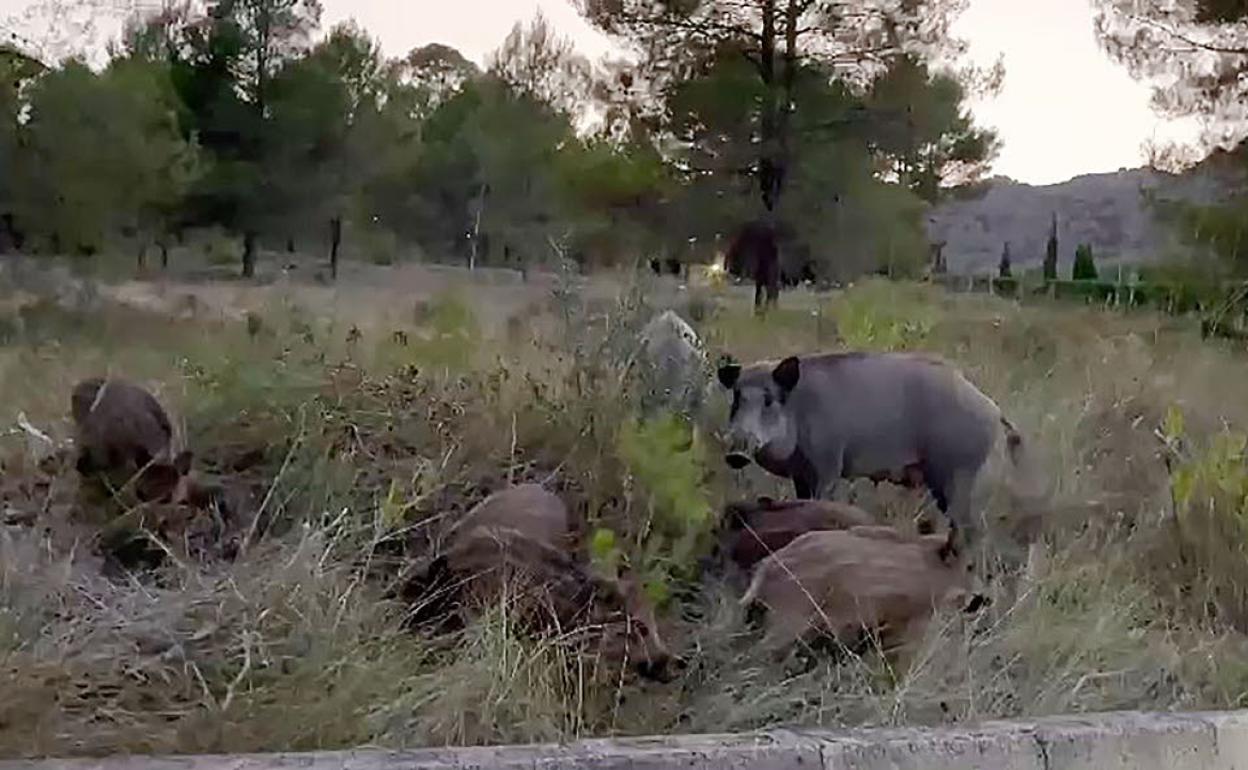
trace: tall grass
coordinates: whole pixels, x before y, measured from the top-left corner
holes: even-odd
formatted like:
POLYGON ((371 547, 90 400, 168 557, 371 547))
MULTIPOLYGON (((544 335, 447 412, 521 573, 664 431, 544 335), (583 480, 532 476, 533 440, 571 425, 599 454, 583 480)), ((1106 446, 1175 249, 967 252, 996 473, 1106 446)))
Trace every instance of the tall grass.
MULTIPOLYGON (((872 281, 838 295, 786 294, 780 311, 762 320, 729 291, 700 294, 697 327, 711 351, 746 361, 838 347, 928 350, 955 360, 1021 427, 1049 491, 1030 560, 1000 558, 990 571, 991 608, 974 619, 942 616, 908 670, 889 671, 881 658, 795 654, 780 662, 760 655, 729 588, 695 570, 708 548, 714 514, 728 498, 788 489, 759 471, 732 474, 720 462, 714 431, 726 408, 717 400, 700 415, 640 419, 629 372, 638 331, 654 311, 645 279, 604 294, 557 283, 546 304, 497 333, 477 321, 489 292, 441 296, 395 331, 337 329, 297 303, 265 313, 260 333, 241 322, 176 321, 120 308, 27 311, 0 353, 0 456, 4 460, 0 545, 0 756, 158 752, 227 752, 541 741, 592 735, 736 730, 767 726, 927 723, 1117 708, 1211 708, 1241 705, 1248 690, 1248 598, 1243 554, 1248 403, 1237 395, 1248 365, 1240 351, 1200 344, 1197 333, 1147 315, 1114 315, 1083 308, 1022 307, 994 298, 949 296, 923 288, 872 281), (403 630, 403 570, 438 547, 445 526, 498 486, 527 479, 556 489, 585 524, 584 549, 602 564, 639 567, 663 607, 664 635, 689 664, 674 684, 642 684, 565 636, 533 638, 512 623, 504 603, 452 637, 427 637, 403 630), (58 440, 68 437, 67 391, 74 380, 106 370, 149 384, 169 406, 204 467, 246 483, 265 512, 255 538, 234 562, 197 561, 173 549, 155 573, 124 573, 104 560, 71 469, 62 459, 35 456, 24 432, 4 433, 20 413, 58 440)), ((923 501, 913 493, 856 483, 849 493, 884 518, 907 521, 923 501)), ((1001 495, 983 500, 997 554, 1007 554, 1017 510, 1001 495)))

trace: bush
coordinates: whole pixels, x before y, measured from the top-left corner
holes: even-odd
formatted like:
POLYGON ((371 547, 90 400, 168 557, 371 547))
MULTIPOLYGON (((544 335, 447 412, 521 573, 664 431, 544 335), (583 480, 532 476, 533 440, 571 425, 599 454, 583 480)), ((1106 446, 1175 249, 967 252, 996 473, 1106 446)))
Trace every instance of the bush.
POLYGON ((472 310, 458 293, 447 293, 424 306, 419 313, 421 327, 410 344, 411 360, 418 365, 458 371, 468 368, 480 344, 481 332, 477 319, 472 310))
POLYGON ((868 281, 847 292, 836 305, 835 318, 838 332, 847 347, 854 349, 889 351, 911 349, 922 344, 932 329, 933 319, 921 303, 897 295, 902 290, 886 281, 868 281))
POLYGON ((1098 277, 1098 273, 1094 262, 1092 248, 1086 244, 1081 244, 1076 250, 1074 263, 1072 271, 1072 279, 1076 281, 1095 281, 1098 277))
POLYGON ((241 263, 242 255, 242 245, 240 240, 219 227, 214 227, 205 231, 202 236, 204 253, 208 263, 215 266, 234 265, 241 263))
POLYGON ((1173 573, 1163 587, 1183 597, 1183 605, 1200 607, 1207 619, 1225 622, 1244 632, 1248 632, 1248 435, 1238 431, 1224 430, 1205 442, 1194 443, 1186 433, 1183 411, 1171 406, 1161 432, 1167 448, 1173 509, 1172 513, 1174 545, 1179 556, 1173 573))
MULTIPOLYGON (((660 602, 667 598, 672 580, 694 578, 695 558, 713 523, 711 506, 704 484, 706 469, 703 447, 693 427, 678 416, 664 415, 642 422, 627 423, 621 430, 618 441, 618 452, 629 474, 638 486, 645 513, 644 524, 635 530, 644 534, 642 568, 651 596, 660 602)), ((608 558, 615 539, 599 533, 594 540, 596 556, 608 558)))
POLYGON ((397 237, 392 231, 374 228, 362 230, 358 237, 361 251, 366 260, 374 265, 387 266, 395 264, 398 260, 399 252, 399 246, 397 237))

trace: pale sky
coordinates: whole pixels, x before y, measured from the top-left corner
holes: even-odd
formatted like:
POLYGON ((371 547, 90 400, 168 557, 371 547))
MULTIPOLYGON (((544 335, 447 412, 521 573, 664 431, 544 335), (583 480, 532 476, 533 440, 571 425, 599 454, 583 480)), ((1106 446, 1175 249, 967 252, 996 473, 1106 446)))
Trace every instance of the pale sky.
MULTIPOLYGON (((1169 123, 1150 111, 1148 86, 1131 79, 1124 68, 1110 61, 1099 49, 1093 34, 1091 0, 971 0, 968 11, 957 21, 956 32, 970 40, 972 58, 987 65, 1004 53, 1006 76, 1003 92, 991 101, 973 106, 980 123, 999 129, 1004 145, 993 172, 1027 182, 1042 184, 1062 181, 1076 175, 1140 166, 1145 161, 1141 146, 1148 139, 1195 139, 1198 130, 1193 122, 1169 123)), ((558 31, 572 38, 582 52, 594 58, 611 50, 611 43, 583 22, 568 0, 323 0, 325 27, 352 17, 379 39, 387 55, 397 56, 428 42, 448 43, 479 62, 499 44, 517 21, 527 21, 540 8, 558 31)), ((36 0, 0 0, 0 18, 20 12, 36 0)))

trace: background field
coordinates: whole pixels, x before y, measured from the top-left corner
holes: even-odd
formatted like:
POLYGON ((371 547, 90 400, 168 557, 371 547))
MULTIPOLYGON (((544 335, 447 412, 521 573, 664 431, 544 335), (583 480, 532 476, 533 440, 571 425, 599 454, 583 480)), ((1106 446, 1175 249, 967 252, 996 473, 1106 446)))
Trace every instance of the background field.
MULTIPOLYGON (((926 723, 1117 708, 1239 707, 1248 687, 1245 540, 1244 359, 1240 351, 1204 342, 1181 319, 954 295, 917 284, 868 282, 836 294, 786 293, 778 313, 755 320, 743 289, 682 288, 645 276, 532 276, 529 282, 412 267, 396 272, 366 270, 346 288, 326 289, 294 278, 252 288, 222 283, 73 285, 63 276, 10 269, 0 374, 4 426, 15 426, 20 415, 58 441, 68 437, 67 390, 79 377, 108 372, 148 383, 170 407, 206 470, 219 470, 260 449, 261 463, 242 474, 275 522, 235 563, 169 558, 155 575, 107 575, 94 547, 99 528, 77 497, 75 475, 16 426, 2 440, 4 516, 0 543, 0 755, 245 751, 554 740, 589 735, 742 730, 762 726, 926 723), (640 325, 662 306, 675 306, 694 323, 714 357, 727 352, 743 360, 837 348, 920 349, 948 356, 1000 404, 1027 436, 1052 495, 1042 511, 1011 511, 998 495, 984 497, 994 543, 990 609, 973 622, 942 622, 911 670, 889 672, 876 655, 776 662, 758 658, 728 588, 690 580, 715 511, 728 499, 786 489, 756 472, 735 475, 722 465, 714 434, 725 404, 711 403, 691 445, 655 426, 636 428, 626 369, 640 325), (399 630, 404 607, 385 592, 442 524, 509 480, 547 480, 595 527, 614 531, 617 553, 645 570, 663 604, 664 631, 690 667, 672 684, 637 684, 602 661, 576 657, 563 639, 524 639, 499 610, 454 639, 424 639, 399 630), (1037 512, 1042 546, 1027 559, 1010 534, 1037 512)), ((864 483, 849 490, 862 505, 898 521, 912 517, 924 502, 916 496, 864 483)))

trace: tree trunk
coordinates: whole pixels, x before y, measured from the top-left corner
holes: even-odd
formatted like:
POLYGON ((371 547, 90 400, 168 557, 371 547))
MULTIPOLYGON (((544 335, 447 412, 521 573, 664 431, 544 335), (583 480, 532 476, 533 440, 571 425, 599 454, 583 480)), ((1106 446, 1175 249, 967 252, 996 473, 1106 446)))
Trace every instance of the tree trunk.
POLYGON ((242 276, 245 278, 251 278, 255 276, 256 248, 256 233, 249 231, 244 234, 244 249, 242 259, 242 276))
POLYGON ((295 244, 293 238, 288 236, 286 246, 286 250, 288 254, 295 254, 295 244))
POLYGON ((140 243, 137 255, 137 267, 139 271, 144 271, 146 268, 146 258, 148 245, 146 240, 140 240, 140 243))
POLYGON ((158 243, 161 254, 161 270, 167 270, 169 261, 169 252, 167 240, 162 238, 158 243))
POLYGON ((759 176, 761 198, 766 212, 772 212, 775 206, 776 176, 777 102, 775 87, 776 17, 776 0, 762 0, 762 31, 760 45, 760 74, 764 88, 762 111, 760 118, 760 143, 759 176))
POLYGON ((331 219, 330 225, 331 229, 331 241, 330 260, 331 278, 336 280, 338 273, 339 250, 341 241, 342 227, 342 216, 336 216, 331 219))
POLYGON ((773 199, 773 205, 777 205, 784 188, 791 159, 791 115, 794 102, 798 63, 797 49, 799 32, 798 27, 800 17, 806 3, 799 4, 799 0, 788 0, 786 8, 784 33, 785 47, 783 59, 784 69, 777 116, 776 131, 777 157, 775 161, 773 199))
POLYGON ((479 195, 477 209, 475 217, 470 256, 470 270, 475 270, 478 254, 478 245, 480 230, 480 224, 485 201, 486 186, 482 184, 479 195))

